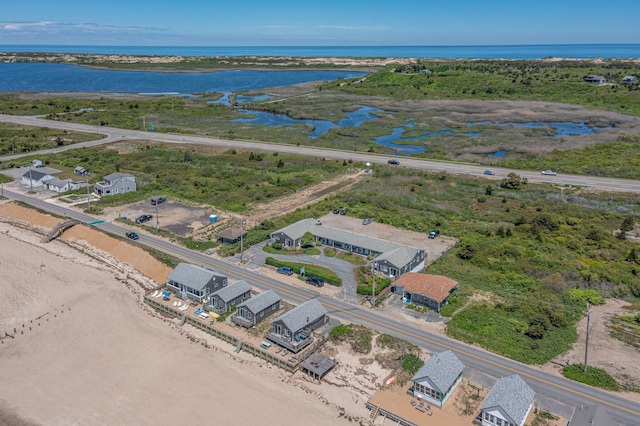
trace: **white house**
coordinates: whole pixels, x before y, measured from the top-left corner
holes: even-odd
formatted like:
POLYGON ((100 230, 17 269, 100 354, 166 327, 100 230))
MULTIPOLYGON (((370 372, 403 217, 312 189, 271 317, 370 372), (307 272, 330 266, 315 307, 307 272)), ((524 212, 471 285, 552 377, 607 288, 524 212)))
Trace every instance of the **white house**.
POLYGON ((519 375, 505 376, 496 382, 487 396, 481 407, 481 422, 482 426, 523 426, 532 407, 535 392, 529 387, 519 375))
POLYGON ((626 76, 622 79, 622 83, 625 84, 636 84, 637 82, 637 78, 634 76, 626 76))
POLYGON ((55 178, 52 175, 38 171, 33 170, 29 170, 29 171, 23 174, 21 178, 22 183, 28 185, 35 187, 40 187, 44 186, 44 181, 55 178))
POLYGON ((72 181, 71 179, 62 180, 54 177, 43 182, 46 189, 56 192, 60 193, 75 189, 80 189, 80 183, 72 181))

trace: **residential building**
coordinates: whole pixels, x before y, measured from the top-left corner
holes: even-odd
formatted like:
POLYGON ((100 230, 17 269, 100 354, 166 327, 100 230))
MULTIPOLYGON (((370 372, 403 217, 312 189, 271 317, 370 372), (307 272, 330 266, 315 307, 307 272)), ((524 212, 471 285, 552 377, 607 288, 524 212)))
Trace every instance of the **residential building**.
POLYGON ((240 304, 231 319, 233 323, 249 328, 255 325, 270 315, 281 309, 281 298, 274 290, 267 290, 255 296, 254 296, 240 304))
POLYGON ((195 265, 184 263, 179 263, 176 267, 168 276, 167 289, 181 296, 185 300, 188 298, 202 302, 204 298, 224 287, 227 285, 227 277, 218 274, 214 271, 195 265))
POLYGON ((519 375, 513 375, 497 380, 481 406, 481 422, 482 426, 523 426, 532 407, 535 393, 524 381, 519 375))
POLYGON ((266 336, 271 341, 295 353, 296 353, 313 342, 312 332, 329 321, 327 311, 321 303, 316 299, 312 299, 287 312, 273 320, 271 330, 266 336))
POLYGON ((366 256, 374 257, 373 263, 374 271, 394 279, 410 271, 416 272, 423 269, 426 258, 425 250, 407 246, 397 243, 323 225, 318 225, 315 219, 311 218, 302 220, 276 231, 271 234, 272 240, 281 244, 287 248, 296 249, 301 248, 301 237, 309 231, 314 237, 316 241, 324 245, 366 256))
POLYGON ((606 80, 604 76, 596 75, 588 75, 588 76, 584 78, 584 81, 588 83, 598 84, 602 84, 606 83, 606 80))
POLYGON ((637 78, 634 76, 626 76, 622 79, 622 83, 625 84, 636 84, 637 82, 637 78))
POLYGON ((22 175, 21 180, 23 184, 29 185, 35 187, 40 187, 44 186, 44 181, 55 178, 52 175, 38 171, 34 170, 30 170, 22 175))
POLYGON ((40 160, 39 160, 35 159, 37 160, 32 160, 32 166, 36 167, 37 168, 41 168, 45 166, 43 162, 40 160))
POLYGON ((464 365, 450 349, 433 355, 429 360, 412 378, 413 385, 412 390, 415 397, 420 398, 433 404, 438 407, 442 407, 461 381, 464 365))
POLYGON ((122 194, 136 191, 136 181, 133 175, 117 172, 119 173, 113 173, 103 177, 103 181, 99 182, 95 184, 95 190, 99 196, 122 194))
POLYGON ((412 303, 418 305, 425 306, 440 313, 441 308, 446 305, 451 294, 458 289, 458 282, 445 276, 410 272, 402 276, 393 283, 392 292, 402 295, 403 301, 407 304, 412 303))
POLYGON ((51 178, 43 182, 46 189, 56 192, 60 193, 80 188, 80 183, 72 181, 71 179, 62 180, 57 178, 51 178))
POLYGON ((224 287, 216 291, 209 296, 209 301, 204 304, 205 309, 219 314, 223 314, 229 311, 234 306, 245 301, 251 297, 251 287, 245 280, 241 280, 224 287))

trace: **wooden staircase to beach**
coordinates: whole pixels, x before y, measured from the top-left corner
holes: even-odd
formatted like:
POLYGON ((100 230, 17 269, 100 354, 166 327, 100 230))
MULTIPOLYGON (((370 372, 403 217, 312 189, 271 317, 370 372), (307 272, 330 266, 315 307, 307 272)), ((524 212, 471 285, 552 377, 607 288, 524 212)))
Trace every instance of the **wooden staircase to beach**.
POLYGON ((77 224, 81 223, 80 221, 73 219, 69 219, 62 222, 58 223, 55 227, 50 230, 48 234, 43 237, 41 241, 43 243, 47 243, 56 238, 62 235, 63 232, 77 224))

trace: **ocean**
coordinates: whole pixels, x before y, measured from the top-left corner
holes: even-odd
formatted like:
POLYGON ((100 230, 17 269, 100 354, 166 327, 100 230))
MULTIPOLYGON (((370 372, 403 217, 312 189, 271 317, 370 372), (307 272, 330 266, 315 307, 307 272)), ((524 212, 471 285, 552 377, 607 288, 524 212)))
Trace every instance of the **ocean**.
POLYGON ((168 56, 284 56, 307 57, 385 57, 408 58, 447 58, 488 59, 492 58, 515 59, 539 59, 547 57, 576 58, 640 58, 640 44, 549 44, 545 45, 440 46, 101 46, 79 45, 0 45, 0 52, 39 52, 100 54, 159 55, 168 56))

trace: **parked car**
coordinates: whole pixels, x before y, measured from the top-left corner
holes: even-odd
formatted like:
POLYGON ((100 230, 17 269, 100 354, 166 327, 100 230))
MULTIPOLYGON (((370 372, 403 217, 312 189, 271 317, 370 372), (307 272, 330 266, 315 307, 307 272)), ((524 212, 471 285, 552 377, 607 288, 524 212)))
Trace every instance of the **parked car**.
POLYGON ((365 218, 367 219, 364 219, 362 223, 363 225, 367 225, 373 222, 373 220, 369 218, 365 218))
POLYGON ((346 215, 348 211, 348 208, 343 208, 345 209, 340 210, 340 215, 346 215))
POLYGON ((159 197, 155 197, 151 199, 151 204, 154 205, 160 204, 165 202, 166 200, 166 198, 161 196, 159 197))
POLYGON ((389 161, 388 159, 388 164, 391 165, 398 165, 400 164, 398 160, 394 159, 390 159, 389 161))
POLYGON ((545 170, 541 172, 541 175, 550 176, 556 176, 557 174, 557 173, 551 170, 545 170))
POLYGON ((126 237, 131 239, 133 240, 137 240, 139 239, 139 235, 136 232, 130 231, 125 233, 126 237))
POLYGON ((281 274, 288 275, 292 275, 294 272, 292 268, 288 266, 282 266, 277 268, 277 272, 281 274))
POLYGON ((485 170, 484 173, 484 175, 491 175, 491 176, 495 175, 495 172, 494 172, 490 170, 485 170))
POLYGON ((338 214, 340 213, 340 209, 336 208, 333 209, 333 214, 338 214))
POLYGON ((430 239, 434 239, 439 236, 439 231, 438 229, 434 229, 428 234, 428 238, 430 239))
POLYGON ((136 218, 135 222, 139 224, 146 222, 152 219, 153 217, 153 215, 144 214, 136 218))
POLYGON ((306 282, 317 287, 321 287, 324 285, 324 281, 322 278, 314 276, 309 276, 311 277, 307 277, 306 282))

